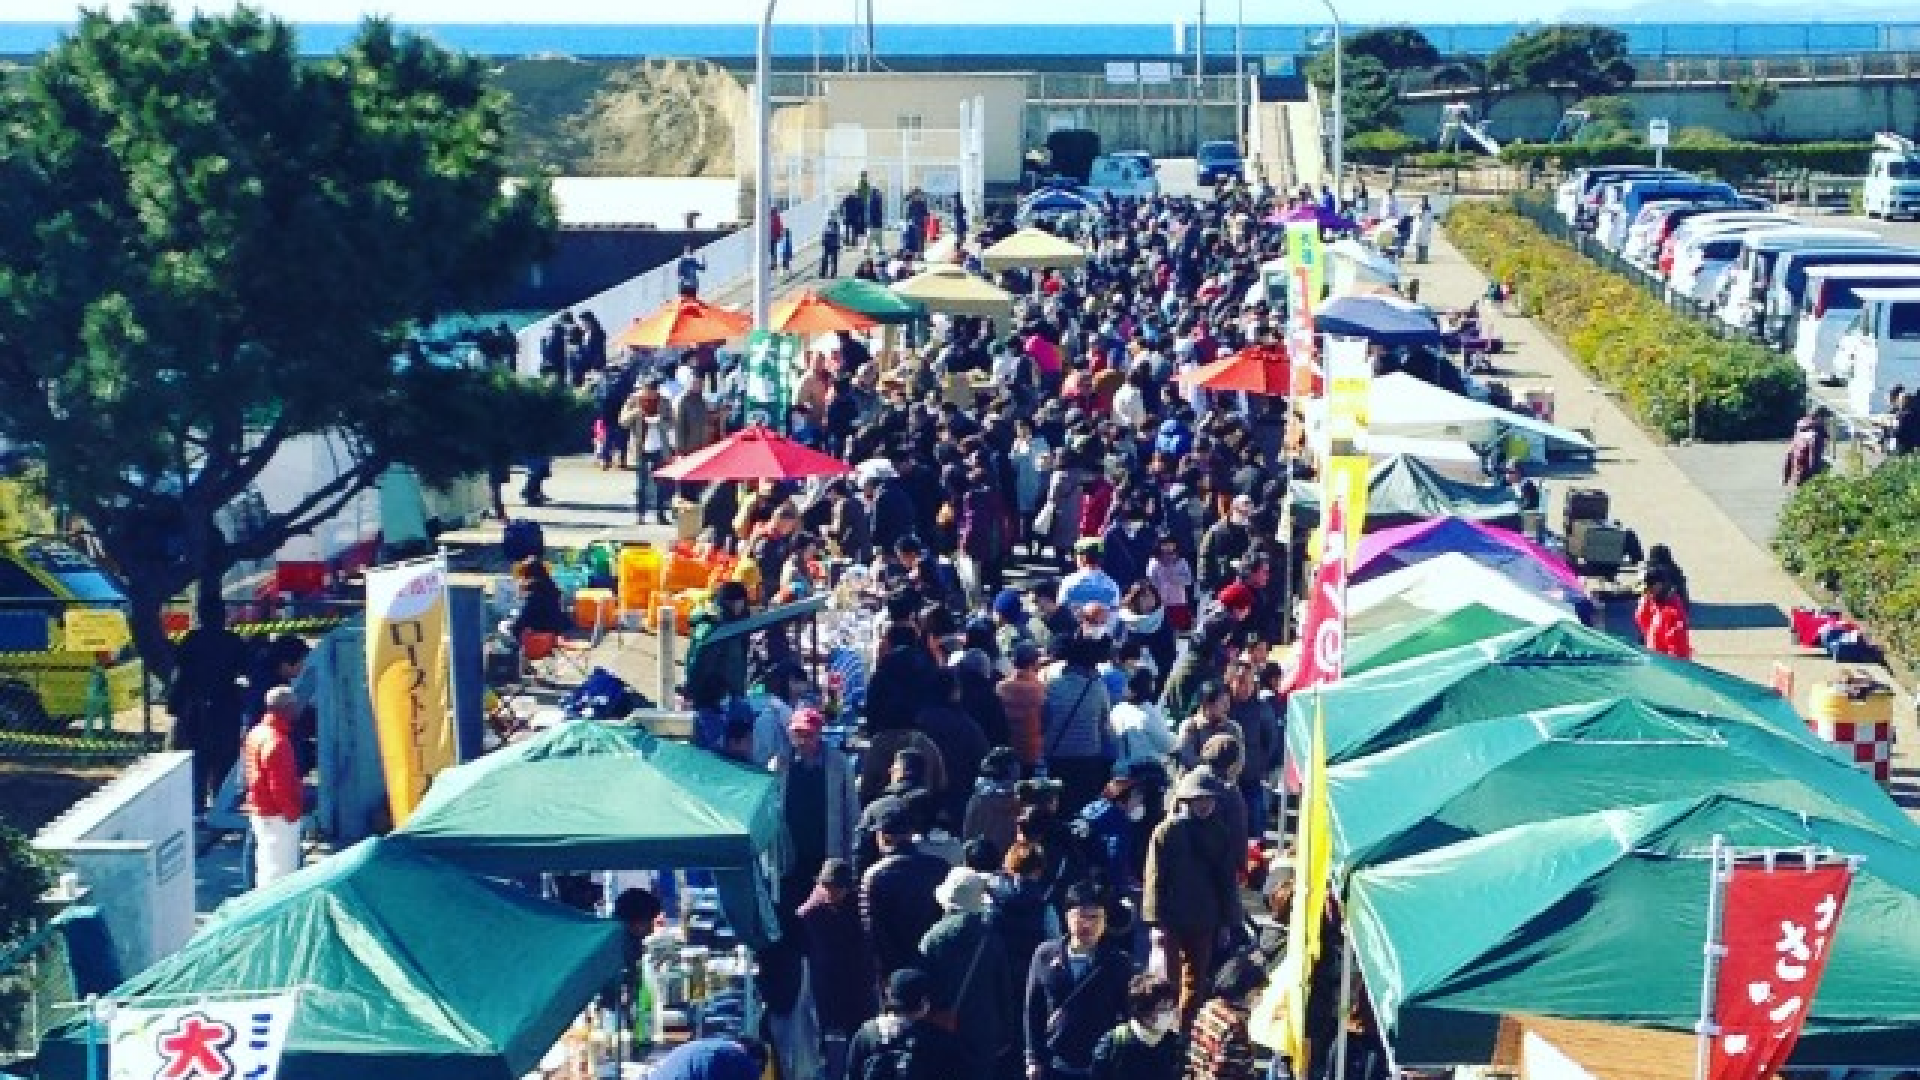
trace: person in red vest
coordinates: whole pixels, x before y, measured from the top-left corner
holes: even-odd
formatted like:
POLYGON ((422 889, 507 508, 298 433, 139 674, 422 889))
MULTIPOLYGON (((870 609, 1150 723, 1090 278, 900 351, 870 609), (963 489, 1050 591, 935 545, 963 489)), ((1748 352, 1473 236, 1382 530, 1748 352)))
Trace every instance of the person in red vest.
POLYGON ((242 752, 247 795, 246 806, 255 840, 255 886, 266 886, 296 871, 300 864, 301 823, 304 813, 304 792, 293 741, 293 727, 299 712, 299 703, 291 687, 278 686, 266 693, 263 718, 249 732, 242 752))

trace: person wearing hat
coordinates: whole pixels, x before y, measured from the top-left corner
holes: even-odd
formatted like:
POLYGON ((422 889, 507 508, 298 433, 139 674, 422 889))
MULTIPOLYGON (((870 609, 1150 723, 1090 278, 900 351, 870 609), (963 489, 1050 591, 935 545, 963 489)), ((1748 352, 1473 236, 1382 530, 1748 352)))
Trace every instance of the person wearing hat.
POLYGON ((1118 625, 1117 611, 1121 597, 1121 591, 1117 583, 1102 567, 1103 543, 1096 537, 1085 537, 1075 544, 1076 570, 1061 582, 1060 597, 1063 605, 1077 612, 1084 612, 1088 606, 1098 604, 1103 608, 1102 629, 1110 636, 1118 625))
POLYGON ((777 861, 784 880, 795 882, 794 889, 803 894, 812 883, 827 858, 849 859, 853 854, 855 829, 860 813, 852 760, 845 752, 824 745, 825 718, 819 709, 807 706, 794 710, 787 726, 787 744, 770 763, 776 779, 775 795, 782 819, 776 842, 777 861))
POLYGON ((945 914, 921 939, 920 948, 932 985, 933 1019, 950 1030, 965 1034, 963 1072, 970 1076, 990 1076, 1020 1027, 1014 994, 1015 984, 1002 939, 994 927, 989 906, 990 878, 969 868, 955 867, 935 892, 945 914))
POLYGON ((857 1029, 876 1014, 878 1005, 875 994, 874 961, 861 918, 855 872, 845 858, 828 858, 821 866, 812 891, 795 912, 806 946, 809 983, 826 1050, 828 1078, 842 1076, 849 1040, 857 1029))
POLYGON ((1029 967, 1025 993, 1024 1027, 1027 1080, 1084 1080, 1091 1075, 1094 1048, 1100 1038, 1126 1016, 1128 985, 1133 972, 1129 957, 1106 938, 1108 897, 1091 881, 1081 880, 1069 888, 1064 899, 1066 934, 1039 945, 1029 967))
POLYGON ((961 835, 966 843, 982 837, 1003 852, 1013 843, 1019 806, 1016 789, 1021 773, 1021 761, 1011 748, 1003 745, 994 747, 982 762, 981 772, 964 814, 961 835))
POLYGON ((1216 796, 1206 777, 1192 770, 1182 776, 1174 791, 1176 810, 1156 827, 1148 844, 1142 912, 1143 919, 1153 928, 1154 945, 1163 951, 1169 976, 1179 986, 1182 1029, 1190 1024, 1206 988, 1215 944, 1222 930, 1235 924, 1240 916, 1236 879, 1237 862, 1225 829, 1216 818, 1216 796))
POLYGON ((962 1080, 970 1075, 957 1068, 964 1052, 958 1037, 931 1021, 933 982, 927 973, 914 966, 891 973, 885 980, 885 1012, 861 1025, 848 1048, 846 1080, 962 1080))
POLYGON ((872 944, 878 969, 883 976, 920 963, 919 941, 943 914, 934 893, 951 868, 943 859, 917 849, 913 838, 918 826, 906 805, 888 807, 874 822, 874 838, 881 858, 861 877, 862 917, 872 944))

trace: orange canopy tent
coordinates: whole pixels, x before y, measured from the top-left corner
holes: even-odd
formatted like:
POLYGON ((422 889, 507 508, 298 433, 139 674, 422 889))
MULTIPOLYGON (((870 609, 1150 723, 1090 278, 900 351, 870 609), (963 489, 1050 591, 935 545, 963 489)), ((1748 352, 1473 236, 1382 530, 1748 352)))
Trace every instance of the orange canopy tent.
POLYGON ((654 349, 683 348, 720 342, 744 336, 752 326, 752 315, 702 301, 694 297, 678 297, 651 315, 635 321, 620 337, 618 344, 625 347, 654 349))
POLYGON ((1291 388, 1291 367, 1285 348, 1276 344, 1252 346, 1181 375, 1182 382, 1218 391, 1240 391, 1269 396, 1287 396, 1291 388))
POLYGON ((831 302, 812 290, 807 290, 774 304, 769 320, 770 329, 775 333, 810 336, 829 333, 866 331, 879 324, 875 320, 864 314, 831 302))

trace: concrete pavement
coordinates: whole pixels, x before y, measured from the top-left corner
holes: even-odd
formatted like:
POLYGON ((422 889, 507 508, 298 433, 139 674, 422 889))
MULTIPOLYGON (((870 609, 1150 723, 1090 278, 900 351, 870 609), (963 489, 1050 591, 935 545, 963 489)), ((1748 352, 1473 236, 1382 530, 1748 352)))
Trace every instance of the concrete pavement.
MULTIPOLYGON (((1551 522, 1568 487, 1593 485, 1609 492, 1614 517, 1636 530, 1645 544, 1666 543, 1687 573, 1694 604, 1693 644, 1698 662, 1766 685, 1776 663, 1787 665, 1795 677, 1795 704, 1804 710, 1808 688, 1835 675, 1840 667, 1821 655, 1792 647, 1786 634, 1789 609, 1812 602, 1798 582, 1780 568, 1765 544, 1783 499, 1778 477, 1784 442, 1667 448, 1655 442, 1530 319, 1502 316, 1495 323, 1509 345, 1496 376, 1514 388, 1516 399, 1525 390, 1550 386, 1555 392, 1558 423, 1590 430, 1601 450, 1590 473, 1548 477, 1551 522)), ((1488 281, 1462 257, 1439 228, 1428 264, 1403 267, 1420 281, 1421 300, 1441 308, 1461 308, 1483 296, 1488 281)), ((1902 688, 1896 700, 1895 796, 1906 806, 1920 805, 1920 766, 1912 697, 1902 688)), ((1624 601, 1611 606, 1609 627, 1631 634, 1631 612, 1624 601)), ((1875 669, 1883 681, 1894 682, 1886 669, 1875 669)))

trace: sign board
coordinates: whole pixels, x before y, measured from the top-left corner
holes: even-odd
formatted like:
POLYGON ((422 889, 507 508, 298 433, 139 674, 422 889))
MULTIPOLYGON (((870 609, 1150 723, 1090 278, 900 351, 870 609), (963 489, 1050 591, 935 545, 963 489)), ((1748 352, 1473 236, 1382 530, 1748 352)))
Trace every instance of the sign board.
POLYGON ((1172 82, 1175 75, 1175 65, 1164 62, 1141 62, 1138 67, 1139 80, 1143 83, 1150 84, 1167 84, 1172 82))
POLYGON ((1648 120, 1648 145, 1654 147, 1665 147, 1670 145, 1670 133, 1669 120, 1664 117, 1655 117, 1648 120))
POLYGON ((1139 78, 1139 65, 1132 62, 1106 62, 1105 67, 1105 79, 1110 84, 1132 84, 1137 82, 1139 78))
POLYGON ((178 1080, 192 1077, 207 1080, 271 1080, 276 1076, 297 1000, 295 991, 247 1000, 207 1001, 179 1007, 147 1008, 135 1001, 114 1011, 108 1023, 110 1080, 178 1080))
POLYGON ((91 609, 73 608, 63 614, 63 648, 68 651, 116 653, 130 642, 130 631, 125 614, 117 609, 91 609))
POLYGON ((1270 55, 1262 57, 1262 73, 1270 77, 1291 78, 1297 76, 1297 65, 1295 57, 1291 55, 1270 55))

